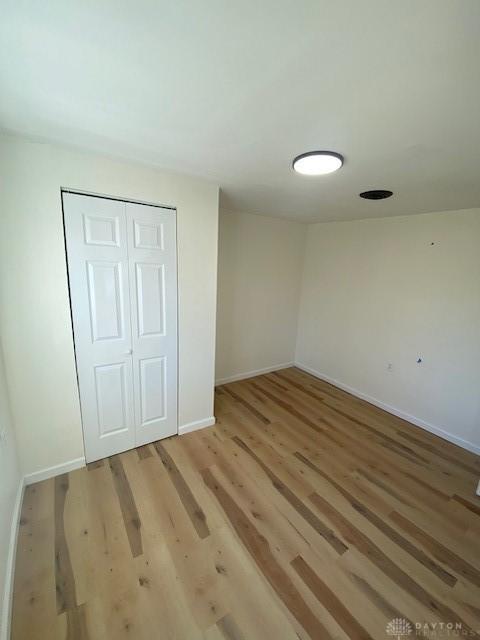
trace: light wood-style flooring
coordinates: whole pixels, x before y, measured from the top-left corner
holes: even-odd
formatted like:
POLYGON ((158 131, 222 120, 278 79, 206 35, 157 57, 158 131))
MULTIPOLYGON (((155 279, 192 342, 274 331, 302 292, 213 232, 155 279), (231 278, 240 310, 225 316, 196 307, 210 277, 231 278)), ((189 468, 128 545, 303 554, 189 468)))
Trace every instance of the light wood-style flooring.
MULTIPOLYGON (((12 629, 12 640, 126 640, 214 640, 383 639, 405 635, 387 635, 387 623, 404 618, 403 625, 444 623, 454 625, 469 637, 480 636, 480 500, 473 495, 480 475, 480 458, 415 427, 298 370, 293 368, 218 387, 216 394, 216 426, 154 443, 26 488, 17 552, 12 629)), ((437 625, 435 638, 451 637, 437 625)))

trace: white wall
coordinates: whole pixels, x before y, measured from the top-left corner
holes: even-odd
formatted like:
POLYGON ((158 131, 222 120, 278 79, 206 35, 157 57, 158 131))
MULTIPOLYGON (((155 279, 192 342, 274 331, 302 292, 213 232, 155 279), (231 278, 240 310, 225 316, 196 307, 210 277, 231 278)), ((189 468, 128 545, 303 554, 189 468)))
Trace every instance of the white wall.
POLYGON ((0 329, 4 338, 4 355, 22 470, 28 474, 84 456, 75 368, 67 282, 60 191, 62 187, 168 205, 177 207, 178 244, 179 317, 179 426, 213 416, 218 215, 218 187, 208 182, 55 146, 5 136, 0 139, 0 329))
POLYGON ((247 373, 293 362, 297 328, 297 320, 306 226, 276 218, 240 213, 221 212, 219 223, 219 267, 218 276, 216 380, 222 380, 247 373))
POLYGON ((9 597, 10 593, 13 561, 12 530, 12 524, 15 520, 15 510, 18 506, 17 500, 21 479, 17 456, 15 440, 10 411, 10 406, 3 361, 2 346, 0 340, 0 433, 4 434, 0 442, 0 640, 7 639, 7 622, 9 615, 9 597))
POLYGON ((296 359, 300 364, 414 417, 432 427, 445 431, 458 443, 480 450, 480 209, 338 223, 309 225, 300 311, 296 359), (392 363, 393 371, 387 371, 387 363, 392 363), (424 361, 416 364, 418 356, 424 361))

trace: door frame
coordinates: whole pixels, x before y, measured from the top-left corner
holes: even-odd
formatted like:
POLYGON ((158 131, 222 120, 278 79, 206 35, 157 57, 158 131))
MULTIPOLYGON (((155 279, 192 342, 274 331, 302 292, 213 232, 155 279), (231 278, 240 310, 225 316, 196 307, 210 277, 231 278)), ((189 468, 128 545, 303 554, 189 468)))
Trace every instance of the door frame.
POLYGON ((77 189, 65 187, 60 187, 60 199, 61 203, 65 266, 66 271, 70 319, 70 324, 74 355, 76 384, 79 409, 82 428, 82 438, 85 461, 86 459, 85 432, 82 411, 79 381, 78 370, 77 356, 70 285, 70 277, 68 263, 67 242, 65 222, 65 215, 63 194, 68 193, 102 199, 149 206, 170 210, 175 216, 175 234, 176 292, 177 317, 176 336, 177 383, 176 411, 177 437, 179 432, 179 382, 180 378, 179 345, 179 280, 178 275, 179 271, 178 266, 178 228, 177 207, 171 205, 167 205, 141 200, 103 194, 77 189))

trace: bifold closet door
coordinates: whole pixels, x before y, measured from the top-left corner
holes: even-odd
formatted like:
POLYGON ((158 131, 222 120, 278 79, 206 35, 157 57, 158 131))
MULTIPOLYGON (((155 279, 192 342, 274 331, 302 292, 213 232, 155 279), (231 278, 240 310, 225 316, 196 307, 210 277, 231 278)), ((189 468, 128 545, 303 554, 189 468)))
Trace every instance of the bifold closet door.
POLYGON ((126 210, 129 263, 134 384, 135 391, 136 441, 137 446, 177 433, 177 286, 176 263, 176 222, 174 213, 157 207, 126 203, 126 210))
POLYGON ((63 201, 70 291, 77 369, 86 457, 89 462, 177 433, 177 312, 176 233, 175 213, 168 209, 64 192, 63 201))

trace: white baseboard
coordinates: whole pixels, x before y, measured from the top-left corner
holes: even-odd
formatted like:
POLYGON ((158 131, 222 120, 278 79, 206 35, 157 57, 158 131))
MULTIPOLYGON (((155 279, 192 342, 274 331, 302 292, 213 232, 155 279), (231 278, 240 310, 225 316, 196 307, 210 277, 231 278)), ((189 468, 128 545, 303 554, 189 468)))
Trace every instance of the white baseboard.
POLYGON ((25 484, 24 479, 20 479, 13 510, 9 545, 6 568, 5 584, 0 622, 0 640, 8 640, 10 637, 10 631, 13 597, 14 578, 16 554, 20 520, 25 484))
POLYGON ((182 435, 188 433, 214 425, 216 421, 215 417, 211 415, 211 417, 196 421, 188 423, 179 427, 178 430, 178 435, 182 435))
POLYGON ((234 375, 219 379, 215 381, 215 386, 219 386, 224 384, 241 380, 276 371, 294 366, 294 362, 288 362, 252 371, 242 373, 234 375))
POLYGON ((434 434, 475 454, 480 455, 480 446, 463 439, 439 427, 427 422, 379 400, 326 375, 319 372, 303 364, 296 362, 294 366, 349 393, 374 405, 392 414, 434 434))
POLYGON ((86 464, 85 457, 81 457, 76 459, 50 467, 25 475, 25 484, 28 485, 54 477, 61 474, 66 473, 84 467, 86 464))

